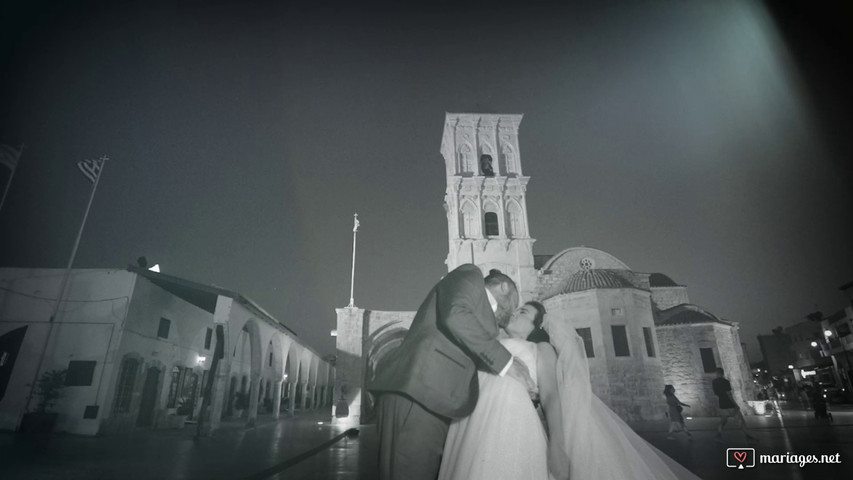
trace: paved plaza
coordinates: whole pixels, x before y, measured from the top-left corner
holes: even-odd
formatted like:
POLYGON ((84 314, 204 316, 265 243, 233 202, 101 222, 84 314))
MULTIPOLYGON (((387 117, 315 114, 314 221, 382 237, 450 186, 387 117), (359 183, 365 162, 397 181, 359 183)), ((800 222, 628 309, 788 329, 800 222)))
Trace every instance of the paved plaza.
MULTIPOLYGON (((11 433, 0 433, 0 478, 6 480, 29 479, 236 479, 344 479, 348 480, 376 478, 377 437, 374 425, 360 426, 358 436, 346 436, 315 454, 300 460, 300 455, 326 443, 344 433, 344 428, 328 425, 328 414, 309 413, 277 420, 262 417, 258 426, 248 429, 238 422, 227 423, 211 437, 195 439, 193 425, 188 425, 182 430, 138 432, 100 437, 57 435, 43 440, 25 439, 11 433)), ((675 440, 666 439, 666 424, 659 421, 638 427, 642 436, 704 479, 775 479, 850 478, 853 473, 853 408, 835 407, 833 423, 815 420, 811 411, 783 409, 783 415, 749 417, 748 422, 757 443, 747 445, 740 430, 730 429, 725 432, 723 444, 715 441, 716 418, 698 418, 687 420, 695 438, 690 442, 681 435, 675 440), (753 468, 738 470, 725 467, 726 447, 754 447, 757 455, 803 455, 840 454, 841 465, 758 464, 753 468)))

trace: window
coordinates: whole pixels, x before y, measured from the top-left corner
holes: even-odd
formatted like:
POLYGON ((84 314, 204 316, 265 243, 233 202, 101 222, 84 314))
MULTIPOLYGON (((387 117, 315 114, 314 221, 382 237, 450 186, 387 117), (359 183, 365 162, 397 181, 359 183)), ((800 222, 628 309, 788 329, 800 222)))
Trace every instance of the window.
POLYGON ((717 366, 715 361, 713 349, 711 348, 700 348, 700 354, 703 365, 704 373, 715 373, 717 366))
POLYGON ((211 345, 212 335, 213 331, 211 328, 207 328, 206 333, 204 344, 204 349, 209 350, 211 345))
POLYGON ((502 146, 502 152, 505 160, 507 173, 517 173, 518 167, 517 168, 516 156, 514 150, 510 144, 504 143, 502 146))
POLYGON ((630 352, 628 342, 626 328, 624 325, 613 325, 611 328, 614 346, 615 356, 619 357, 630 356, 630 352))
POLYGON ((643 327, 643 331, 647 353, 649 357, 656 357, 653 338, 651 328, 649 327, 643 327))
POLYGON ((586 328, 577 328, 576 331, 583 340, 585 350, 587 358, 594 358, 594 351, 591 333, 591 328, 586 328))
POLYGON ((171 375, 171 379, 166 408, 172 408, 176 407, 177 397, 180 390, 180 386, 183 375, 183 369, 176 366, 172 368, 171 375))
POLYGON ((486 212, 485 215, 485 228, 486 236, 499 236, 499 228, 498 217, 495 212, 486 212))
POLYGON ((187 369, 183 383, 181 397, 190 400, 195 397, 198 390, 199 384, 199 375, 187 369))
POLYGON ((622 316, 623 314, 623 309, 620 307, 616 307, 618 308, 611 308, 611 315, 614 316, 622 316))
POLYGON ((459 157, 461 172, 466 173, 471 173, 475 172, 474 163, 474 154, 471 146, 467 144, 463 144, 459 149, 459 157))
POLYGON ((169 334, 171 321, 165 318, 161 318, 159 324, 157 336, 161 338, 168 338, 169 334))
POLYGON ((462 207, 463 235, 466 238, 475 238, 480 234, 477 225, 479 216, 475 206, 470 202, 466 201, 462 207))
POLYGON ((117 386, 115 403, 113 408, 115 413, 126 413, 130 412, 130 404, 139 362, 135 359, 131 358, 127 358, 122 363, 117 386))
POLYGON ((93 374, 96 363, 95 361, 69 361, 65 379, 65 386, 88 386, 92 385, 93 374))
POLYGON ((273 364, 273 353, 271 350, 269 353, 268 366, 272 366, 273 364))

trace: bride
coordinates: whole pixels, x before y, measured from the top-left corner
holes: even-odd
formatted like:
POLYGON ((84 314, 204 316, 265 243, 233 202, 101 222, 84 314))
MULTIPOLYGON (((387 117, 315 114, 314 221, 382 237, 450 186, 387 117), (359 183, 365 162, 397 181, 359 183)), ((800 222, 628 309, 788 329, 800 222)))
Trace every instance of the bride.
POLYGON ((517 310, 504 328, 506 337, 500 341, 512 354, 524 361, 538 387, 544 422, 540 418, 524 386, 510 378, 479 373, 480 391, 478 403, 470 416, 450 423, 438 480, 529 479, 533 480, 564 479, 698 479, 691 472, 646 442, 592 393, 583 342, 574 330, 558 321, 543 321, 545 310, 539 302, 528 302, 517 310))

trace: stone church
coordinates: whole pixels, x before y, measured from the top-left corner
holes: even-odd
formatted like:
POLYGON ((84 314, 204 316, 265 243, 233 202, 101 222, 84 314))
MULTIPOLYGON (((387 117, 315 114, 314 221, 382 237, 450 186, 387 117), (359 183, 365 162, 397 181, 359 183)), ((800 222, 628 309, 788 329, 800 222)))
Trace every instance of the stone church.
MULTIPOLYGON (((715 415, 716 398, 711 389, 715 369, 722 366, 733 387, 735 399, 742 405, 753 398, 753 384, 736 322, 726 321, 691 303, 686 288, 661 273, 639 273, 611 254, 589 247, 572 247, 554 255, 535 255, 528 220, 526 198, 530 177, 523 174, 518 135, 522 115, 486 114, 446 114, 440 151, 445 163, 447 182, 444 199, 448 225, 448 272, 465 262, 478 265, 484 272, 497 267, 515 280, 523 300, 540 300, 547 309, 547 320, 569 323, 584 340, 594 393, 626 421, 635 422, 665 418, 664 384, 674 384, 680 400, 693 406, 687 413, 698 416, 715 415)), ((374 397, 363 389, 381 360, 401 342, 416 312, 383 311, 349 307, 337 309, 337 381, 335 398, 346 402, 349 412, 332 413, 338 423, 367 423, 373 420, 374 397)))

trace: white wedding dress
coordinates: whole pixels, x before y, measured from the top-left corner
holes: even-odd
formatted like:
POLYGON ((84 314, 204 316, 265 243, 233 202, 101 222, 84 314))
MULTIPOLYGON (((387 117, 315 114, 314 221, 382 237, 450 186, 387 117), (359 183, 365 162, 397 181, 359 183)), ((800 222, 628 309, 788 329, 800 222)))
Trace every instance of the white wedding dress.
MULTIPOLYGON (((473 412, 467 417, 452 422, 449 428, 438 480, 548 480, 547 456, 547 438, 539 417, 525 387, 512 378, 479 372, 479 399, 473 412)), ((535 344, 522 340, 510 338, 499 340, 514 356, 519 358, 528 366, 532 380, 536 381, 537 350, 535 344)))
MULTIPOLYGON (((570 479, 575 480, 699 480, 697 476, 651 445, 639 436, 592 392, 583 342, 573 329, 560 323, 546 321, 544 325, 557 351, 557 378, 565 437, 565 450, 570 463, 570 479)), ((479 373, 480 393, 476 408, 470 416, 451 423, 443 455, 439 480, 548 480, 546 433, 524 387, 514 379, 479 373)), ((537 352, 535 344, 517 339, 504 339, 500 341, 515 356, 520 357, 528 367, 532 378, 536 379, 537 352)))

